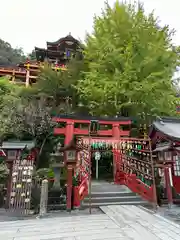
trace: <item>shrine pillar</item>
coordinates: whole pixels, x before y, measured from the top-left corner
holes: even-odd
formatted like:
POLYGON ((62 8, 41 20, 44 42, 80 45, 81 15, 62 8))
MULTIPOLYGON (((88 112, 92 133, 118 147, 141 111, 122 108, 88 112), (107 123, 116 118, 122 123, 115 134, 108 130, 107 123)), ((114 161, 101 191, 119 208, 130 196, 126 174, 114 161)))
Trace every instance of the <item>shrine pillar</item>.
POLYGON ((70 120, 71 121, 67 121, 66 125, 65 136, 65 140, 64 145, 70 144, 68 143, 72 140, 74 133, 74 122, 70 120))
MULTIPOLYGON (((72 163, 68 161, 67 156, 65 160, 65 161, 67 164, 67 196, 66 194, 67 198, 67 203, 65 204, 67 204, 66 208, 67 206, 67 211, 71 211, 72 201, 71 203, 72 197, 72 192, 73 188, 72 184, 73 172, 73 168, 72 163)), ((71 121, 67 121, 66 126, 65 136, 65 140, 64 145, 65 145, 69 144, 73 137, 74 133, 74 122, 70 120, 71 121)))
POLYGON ((171 208, 173 204, 173 200, 172 189, 172 184, 173 186, 172 182, 171 167, 172 166, 165 166, 164 172, 165 182, 166 187, 166 191, 168 202, 169 207, 171 208))
MULTIPOLYGON (((117 174, 119 169, 118 168, 118 163, 120 160, 119 150, 118 147, 116 151, 116 149, 113 149, 113 171, 114 179, 114 183, 118 183, 117 174)), ((113 124, 112 131, 112 136, 113 138, 118 140, 119 138, 120 140, 120 130, 118 122, 117 124, 115 124, 117 123, 113 124)))
POLYGON ((72 207, 72 192, 73 188, 72 184, 73 174, 73 166, 70 164, 68 164, 67 167, 67 189, 66 198, 67 196, 66 207, 67 211, 70 212, 72 207))

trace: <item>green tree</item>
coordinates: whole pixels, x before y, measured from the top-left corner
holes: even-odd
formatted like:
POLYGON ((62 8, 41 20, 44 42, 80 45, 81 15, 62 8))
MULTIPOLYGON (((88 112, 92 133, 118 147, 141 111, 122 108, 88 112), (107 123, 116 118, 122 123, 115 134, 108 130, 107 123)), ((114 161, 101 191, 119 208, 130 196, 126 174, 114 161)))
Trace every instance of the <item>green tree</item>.
POLYGON ((118 114, 126 116, 140 116, 142 112, 144 116, 151 115, 165 115, 174 114, 175 110, 174 101, 175 101, 174 90, 172 86, 172 77, 179 62, 179 50, 171 42, 171 38, 174 32, 170 30, 168 26, 159 27, 158 20, 153 13, 146 16, 142 5, 130 5, 122 4, 117 1, 112 9, 106 2, 105 8, 101 16, 94 17, 94 30, 92 35, 88 35, 86 41, 85 56, 89 61, 89 70, 84 73, 85 77, 78 82, 77 90, 81 98, 87 102, 91 113, 99 115, 110 115, 114 116, 118 114))
POLYGON ((20 136, 21 138, 25 136, 30 138, 36 141, 37 147, 39 147, 39 153, 37 157, 37 166, 39 165, 39 161, 41 156, 43 152, 44 147, 49 139, 53 133, 53 129, 55 125, 55 124, 52 120, 51 114, 52 112, 52 107, 47 100, 46 96, 42 95, 38 93, 37 89, 31 88, 21 88, 20 93, 19 91, 19 96, 21 100, 18 106, 16 106, 16 111, 14 115, 13 116, 13 120, 14 122, 18 122, 18 126, 20 127, 20 136))
POLYGON ((11 134, 15 135, 20 131, 20 127, 18 124, 19 121, 16 120, 19 120, 15 117, 16 115, 16 111, 17 105, 18 107, 20 103, 20 99, 18 95, 19 90, 19 86, 13 84, 9 82, 9 79, 5 78, 1 78, 0 85, 0 124, 1 128, 0 129, 0 140, 2 141, 7 134, 11 134))
POLYGON ((37 93, 39 96, 43 96, 46 100, 49 106, 51 106, 51 110, 57 114, 60 113, 65 113, 63 112, 71 113, 72 109, 69 99, 72 97, 72 89, 71 80, 68 79, 67 74, 65 71, 61 71, 57 72, 53 70, 48 66, 47 66, 43 69, 42 69, 39 75, 37 80, 37 84, 32 87, 37 93))
POLYGON ((24 61, 26 58, 24 53, 22 49, 23 48, 14 48, 16 49, 12 48, 12 47, 9 43, 4 41, 1 38, 0 40, 0 65, 11 65, 15 64, 15 65, 22 61, 24 61))
POLYGON ((12 136, 18 139, 24 139, 28 140, 32 139, 36 141, 37 145, 40 149, 38 157, 38 162, 48 138, 52 136, 54 124, 51 119, 51 113, 52 111, 51 106, 48 105, 47 99, 43 96, 38 95, 35 89, 31 88, 20 87, 17 85, 10 83, 8 79, 3 79, 0 83, 0 126, 1 124, 0 133, 0 140, 2 141, 7 138, 12 136))
MULTIPOLYGON (((88 59, 84 58, 83 59, 75 58, 76 59, 71 59, 71 60, 68 65, 68 69, 66 73, 66 81, 69 83, 71 96, 72 98, 72 108, 75 113, 85 114, 89 113, 89 110, 87 106, 87 103, 84 98, 80 98, 82 97, 78 94, 77 87, 77 86, 79 79, 84 79, 85 77, 85 72, 89 71, 89 63, 88 59)), ((83 50, 85 47, 86 46, 83 46, 83 50)))

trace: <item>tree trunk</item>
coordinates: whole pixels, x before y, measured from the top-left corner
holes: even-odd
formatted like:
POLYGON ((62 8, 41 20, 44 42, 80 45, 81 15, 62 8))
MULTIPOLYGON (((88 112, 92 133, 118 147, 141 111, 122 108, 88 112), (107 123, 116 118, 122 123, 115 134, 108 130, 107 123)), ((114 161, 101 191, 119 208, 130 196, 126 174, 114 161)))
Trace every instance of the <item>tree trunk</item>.
POLYGON ((36 169, 38 166, 40 157, 42 153, 43 149, 44 146, 49 135, 49 133, 44 139, 42 143, 39 151, 37 156, 36 165, 36 169))

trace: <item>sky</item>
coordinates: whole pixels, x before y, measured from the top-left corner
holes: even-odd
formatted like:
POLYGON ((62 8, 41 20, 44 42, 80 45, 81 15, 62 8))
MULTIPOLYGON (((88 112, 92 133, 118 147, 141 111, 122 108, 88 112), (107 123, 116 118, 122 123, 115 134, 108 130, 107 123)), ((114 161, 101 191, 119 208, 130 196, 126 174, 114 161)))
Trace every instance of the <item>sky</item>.
MULTIPOLYGON (((25 52, 28 53, 32 51, 35 46, 40 47, 46 47, 46 41, 55 41, 62 37, 64 37, 71 32, 73 37, 83 40, 85 36, 86 32, 92 32, 93 18, 94 14, 100 14, 104 4, 104 0, 23 0, 1 0, 0 7, 1 11, 0 16, 0 38, 10 43, 14 47, 22 47, 25 52)), ((163 24, 168 24, 171 28, 175 28, 177 32, 173 39, 173 42, 180 45, 180 16, 179 12, 180 0, 141 0, 144 4, 145 10, 148 13, 155 9, 155 14, 159 17, 163 24)), ((116 0, 108 0, 109 4, 112 5, 116 0)), ((129 0, 129 2, 134 2, 133 0, 129 0)))

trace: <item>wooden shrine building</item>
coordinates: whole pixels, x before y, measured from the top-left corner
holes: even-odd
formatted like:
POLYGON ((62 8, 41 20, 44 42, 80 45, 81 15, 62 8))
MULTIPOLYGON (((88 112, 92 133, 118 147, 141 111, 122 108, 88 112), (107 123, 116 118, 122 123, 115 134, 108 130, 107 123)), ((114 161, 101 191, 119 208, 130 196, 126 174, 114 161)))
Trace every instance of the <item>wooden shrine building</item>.
POLYGON ((41 62, 48 61, 49 63, 53 63, 56 65, 62 66, 62 67, 66 66, 67 63, 70 58, 77 56, 80 58, 82 57, 82 50, 80 42, 73 37, 70 34, 65 37, 58 40, 54 42, 47 42, 47 49, 35 47, 36 57, 37 61, 41 62))
POLYGON ((63 38, 61 38, 55 42, 47 42, 47 49, 35 47, 36 60, 34 61, 27 60, 25 63, 20 63, 16 66, 12 65, 13 66, 0 66, 0 77, 7 76, 12 83, 20 84, 24 84, 28 87, 30 85, 34 83, 36 83, 37 75, 39 74, 40 68, 42 68, 46 65, 48 64, 53 70, 58 71, 63 71, 67 69, 67 64, 69 60, 73 57, 78 57, 78 59, 82 59, 82 48, 80 42, 74 38, 70 35, 70 34, 63 38))
MULTIPOLYGON (((165 118, 160 118, 157 120, 153 122, 150 132, 150 137, 152 140, 152 146, 154 154, 157 156, 156 163, 160 172, 161 177, 165 188, 174 189, 174 191, 176 195, 180 194, 180 119, 163 117, 165 118)), ((167 195, 170 194, 168 197, 173 198, 173 196, 170 196, 172 193, 171 191, 169 194, 167 190, 167 195)), ((172 199, 169 200, 172 201, 172 199)))

